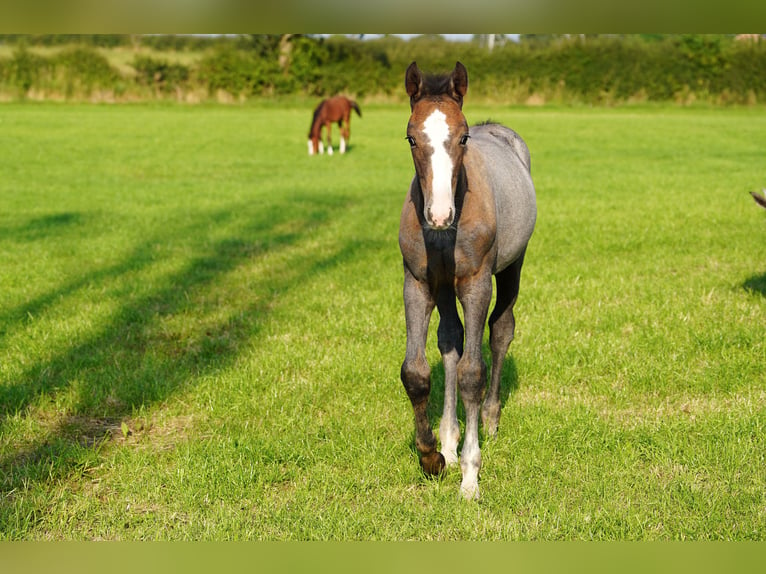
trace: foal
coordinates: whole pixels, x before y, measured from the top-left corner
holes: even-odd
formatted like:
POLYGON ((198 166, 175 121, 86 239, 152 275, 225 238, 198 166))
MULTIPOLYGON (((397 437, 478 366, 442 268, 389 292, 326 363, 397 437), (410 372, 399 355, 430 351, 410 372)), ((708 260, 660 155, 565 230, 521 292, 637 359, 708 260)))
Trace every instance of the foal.
POLYGON ((530 173, 530 154, 525 142, 513 130, 492 122, 469 128, 461 108, 468 84, 467 70, 459 61, 449 76, 424 76, 414 61, 406 70, 405 85, 411 107, 406 138, 410 145, 415 171, 401 214, 399 243, 404 265, 404 299, 407 337, 406 352, 400 376, 414 410, 417 447, 422 468, 429 475, 439 474, 446 465, 457 464, 460 432, 456 415, 457 388, 466 409, 465 440, 459 457, 462 474, 461 492, 466 499, 479 498, 478 476, 481 464, 478 430, 480 412, 486 433, 495 436, 500 418, 500 381, 503 362, 515 330, 513 309, 519 291, 520 271, 536 219, 535 191, 530 173), (426 410, 430 391, 430 370, 425 354, 428 325, 434 306, 439 312, 438 343, 445 371, 444 411, 439 428, 442 449, 439 453, 426 410), (493 274, 497 285, 497 301, 489 320, 492 366, 489 389, 482 405, 487 383, 486 366, 482 356, 482 340, 491 298, 493 274), (459 319, 456 297, 463 309, 465 328, 459 319))

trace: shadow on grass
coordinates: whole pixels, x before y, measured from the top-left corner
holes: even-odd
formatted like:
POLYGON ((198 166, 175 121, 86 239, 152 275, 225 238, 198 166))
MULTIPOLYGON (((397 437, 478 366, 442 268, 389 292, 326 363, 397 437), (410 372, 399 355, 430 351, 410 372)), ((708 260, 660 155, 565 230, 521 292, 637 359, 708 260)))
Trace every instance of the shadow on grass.
POLYGON ((74 231, 82 227, 85 223, 83 215, 78 212, 59 212, 31 218, 25 221, 21 220, 16 220, 0 226, 0 240, 11 239, 16 242, 29 242, 49 237, 53 235, 59 236, 63 233, 74 231))
MULTIPOLYGON (((1 334, 29 329, 31 313, 42 316, 63 298, 95 284, 120 298, 120 308, 105 327, 61 351, 26 367, 19 377, 0 386, 0 434, 6 427, 9 417, 51 417, 42 421, 46 435, 0 457, 0 493, 9 492, 31 481, 46 481, 67 475, 95 455, 93 447, 120 430, 120 421, 190 385, 203 376, 232 364, 240 347, 257 335, 274 304, 274 296, 306 283, 314 275, 349 262, 373 245, 363 241, 338 241, 334 248, 314 241, 317 229, 342 216, 347 201, 340 198, 293 197, 271 206, 242 211, 223 212, 201 219, 172 233, 165 230, 139 245, 118 264, 92 271, 0 315, 1 334), (182 238, 196 238, 184 267, 157 280, 157 285, 131 287, 131 282, 158 263, 157 246, 182 238), (252 277, 252 289, 219 282, 228 273, 243 266, 258 265, 267 256, 277 255, 264 277, 252 277), (68 393, 67 409, 38 406, 62 393, 68 393), (222 239, 206 241, 214 219, 227 230, 222 239), (180 315, 188 318, 179 332, 165 324, 180 315), (223 318, 216 300, 225 299, 223 318)), ((171 253, 164 258, 179 259, 171 253)))
POLYGON ((746 291, 766 297, 766 272, 761 274, 752 276, 745 281, 742 286, 746 291))

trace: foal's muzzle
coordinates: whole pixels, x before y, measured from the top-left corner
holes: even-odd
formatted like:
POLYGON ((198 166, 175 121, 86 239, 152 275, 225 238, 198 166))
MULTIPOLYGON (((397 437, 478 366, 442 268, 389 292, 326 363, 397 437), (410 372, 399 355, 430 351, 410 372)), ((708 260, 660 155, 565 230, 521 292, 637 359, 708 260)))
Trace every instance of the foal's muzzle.
POLYGON ((443 230, 449 228, 453 222, 454 218, 454 209, 451 207, 445 211, 444 210, 434 213, 432 207, 427 207, 425 215, 426 222, 430 228, 437 230, 443 230))

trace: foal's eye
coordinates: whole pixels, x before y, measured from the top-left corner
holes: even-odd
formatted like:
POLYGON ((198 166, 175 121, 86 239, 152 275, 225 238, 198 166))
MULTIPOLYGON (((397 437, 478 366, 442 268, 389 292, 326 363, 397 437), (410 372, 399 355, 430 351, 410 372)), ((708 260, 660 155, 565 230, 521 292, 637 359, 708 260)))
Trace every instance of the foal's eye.
POLYGON ((414 137, 410 136, 406 136, 405 138, 408 142, 411 147, 415 147, 416 143, 414 137))
POLYGON ((460 139, 459 143, 460 143, 461 146, 465 146, 467 144, 468 140, 471 137, 467 134, 464 134, 460 139))

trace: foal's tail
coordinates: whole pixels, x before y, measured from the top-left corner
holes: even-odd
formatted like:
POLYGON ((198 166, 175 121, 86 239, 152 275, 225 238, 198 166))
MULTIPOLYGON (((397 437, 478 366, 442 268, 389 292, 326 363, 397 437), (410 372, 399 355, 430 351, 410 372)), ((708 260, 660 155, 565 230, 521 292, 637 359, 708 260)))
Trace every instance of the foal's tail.
POLYGON ((361 110, 357 103, 355 101, 351 100, 349 100, 351 106, 356 112, 359 116, 360 118, 362 115, 361 110))

